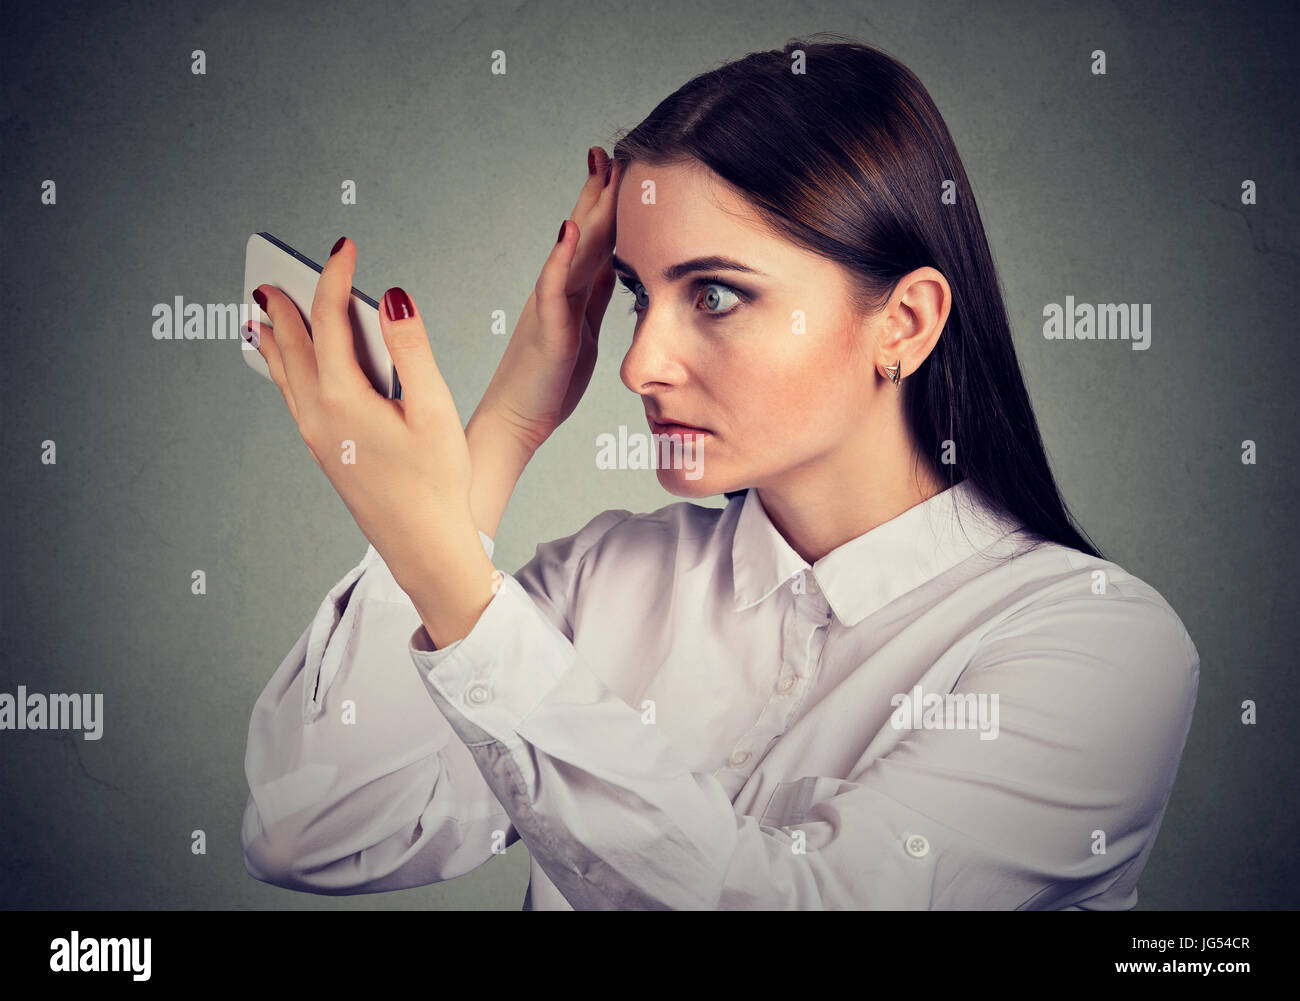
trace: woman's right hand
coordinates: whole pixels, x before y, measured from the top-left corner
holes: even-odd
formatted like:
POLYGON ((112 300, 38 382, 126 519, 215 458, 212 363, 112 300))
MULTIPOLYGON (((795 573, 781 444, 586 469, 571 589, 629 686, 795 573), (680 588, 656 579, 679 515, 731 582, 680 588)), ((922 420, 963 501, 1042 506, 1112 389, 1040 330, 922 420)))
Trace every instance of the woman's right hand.
POLYGON ((524 307, 498 367, 465 430, 472 462, 471 506, 478 529, 493 537, 519 476, 534 453, 575 408, 587 386, 595 363, 599 330, 615 281, 610 259, 615 245, 615 211, 623 166, 612 164, 601 148, 593 147, 595 172, 590 174, 564 227, 563 238, 556 242, 524 307))

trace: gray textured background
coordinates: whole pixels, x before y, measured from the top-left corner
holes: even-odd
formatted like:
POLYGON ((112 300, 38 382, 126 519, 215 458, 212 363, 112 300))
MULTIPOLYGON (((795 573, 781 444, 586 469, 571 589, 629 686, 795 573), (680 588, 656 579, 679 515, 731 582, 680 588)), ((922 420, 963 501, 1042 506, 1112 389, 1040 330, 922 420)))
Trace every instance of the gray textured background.
MULTIPOLYGON (((329 588, 364 553, 366 542, 302 443, 278 392, 244 365, 237 341, 159 343, 150 336, 154 303, 239 301, 247 235, 267 229, 321 261, 341 233, 359 244, 357 286, 374 296, 399 283, 422 305, 441 369, 467 419, 505 346, 485 320, 498 307, 514 320, 585 177, 585 148, 636 122, 693 74, 814 30, 841 30, 896 55, 922 78, 946 118, 974 186, 1008 298, 1020 358, 1064 496, 1106 555, 1159 589, 1185 621, 1202 657, 1199 705, 1173 797, 1140 890, 1140 908, 1297 907, 1297 622, 1294 593, 1296 449, 1297 110, 1295 5, 1176 4, 1167 12, 1089 4, 752 2, 690 3, 336 4, 4 5, 3 74, 4 560, 1 689, 105 693, 104 739, 63 732, 0 732, 0 906, 31 908, 519 908, 529 871, 523 845, 457 881, 396 893, 329 898, 271 888, 245 874, 239 848, 245 738, 252 703, 329 588), (1043 340, 1041 308, 1070 294, 1079 301, 1152 303, 1152 346, 1043 340), (358 180, 359 205, 339 205, 341 179, 358 180), (193 568, 207 569, 209 595, 189 594, 193 568), (1242 179, 1258 182, 1259 205, 1239 205, 1242 179), (1240 725, 1240 703, 1258 700, 1259 725, 1240 725), (489 53, 507 50, 507 76, 488 74, 489 53), (58 206, 39 204, 43 179, 58 181, 58 206), (1107 76, 1089 74, 1092 49, 1107 51, 1107 76), (58 442, 58 466, 38 462, 44 439, 58 442), (207 51, 207 76, 190 75, 190 52, 207 51), (189 833, 207 831, 208 855, 191 855, 189 833), (1258 465, 1240 463, 1244 438, 1258 442, 1258 465)), ((511 570, 606 507, 652 510, 674 501, 647 471, 596 471, 594 436, 624 423, 643 432, 643 408, 617 377, 633 324, 618 296, 602 331, 603 351, 585 401, 524 474, 497 540, 497 564, 511 570)))

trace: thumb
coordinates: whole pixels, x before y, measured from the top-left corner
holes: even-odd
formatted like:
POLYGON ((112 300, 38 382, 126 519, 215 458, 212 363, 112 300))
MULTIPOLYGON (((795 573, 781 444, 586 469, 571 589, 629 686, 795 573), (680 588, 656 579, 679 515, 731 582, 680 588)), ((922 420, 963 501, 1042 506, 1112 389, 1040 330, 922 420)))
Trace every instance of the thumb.
POLYGON ((571 220, 565 219, 556 243, 544 264, 534 290, 542 347, 554 356, 569 357, 576 354, 580 312, 578 308, 586 298, 587 290, 581 289, 571 294, 567 291, 569 272, 580 237, 578 225, 571 220))

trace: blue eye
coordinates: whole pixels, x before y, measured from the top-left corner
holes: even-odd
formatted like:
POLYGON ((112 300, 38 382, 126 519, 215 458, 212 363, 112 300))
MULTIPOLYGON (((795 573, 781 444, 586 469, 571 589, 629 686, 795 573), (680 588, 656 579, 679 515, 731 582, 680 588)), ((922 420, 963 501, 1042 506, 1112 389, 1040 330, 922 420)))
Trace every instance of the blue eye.
POLYGON ((622 285, 621 291, 632 294, 634 298, 632 306, 628 310, 629 313, 636 313, 647 307, 648 303, 642 305, 638 296, 637 289, 644 289, 639 282, 633 282, 620 276, 619 280, 622 285), (642 309, 637 309, 639 305, 642 309))
POLYGON ((709 282, 701 287, 701 295, 696 301, 705 301, 706 311, 714 315, 725 315, 731 312, 740 300, 740 296, 728 286, 717 282, 709 282), (715 313, 709 306, 718 305, 728 305, 724 297, 729 296, 735 301, 728 308, 715 313))
MULTIPOLYGON (((702 301, 706 307, 703 311, 708 315, 717 318, 725 317, 735 312, 739 304, 749 300, 746 294, 719 280, 714 276, 702 276, 692 283, 697 295, 693 303, 698 306, 702 301), (728 307, 721 309, 713 308, 719 306, 728 307)), ((641 283, 619 275, 619 280, 623 287, 619 290, 634 295, 634 301, 628 313, 641 313, 648 307, 648 302, 643 302, 642 297, 645 293, 644 287, 641 283)))

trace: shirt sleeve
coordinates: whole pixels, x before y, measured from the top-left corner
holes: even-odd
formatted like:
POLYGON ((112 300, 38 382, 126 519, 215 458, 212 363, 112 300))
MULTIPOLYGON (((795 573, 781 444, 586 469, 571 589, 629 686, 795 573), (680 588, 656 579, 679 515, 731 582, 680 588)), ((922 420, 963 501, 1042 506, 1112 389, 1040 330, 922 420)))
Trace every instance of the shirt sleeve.
POLYGON ((1177 617, 1149 602, 1116 598, 1066 599, 1029 608, 986 637, 953 691, 999 695, 999 730, 992 740, 971 729, 915 729, 850 777, 804 776, 781 785, 761 817, 739 814, 712 774, 691 771, 656 727, 609 690, 510 575, 467 636, 437 651, 420 625, 411 636, 410 654, 431 696, 468 748, 538 864, 575 909, 1003 909, 1081 906, 1145 860, 1172 787, 1194 704, 1199 668, 1198 654, 1177 617))
MULTIPOLYGON (((239 837, 247 871, 258 880, 291 889, 326 894, 348 894, 405 888, 449 879, 471 870, 519 839, 472 757, 410 672, 407 639, 420 617, 372 545, 361 561, 330 589, 312 620, 274 673, 252 709, 244 767, 250 791, 239 837)), ((480 539, 490 558, 493 540, 480 532, 480 539)))

